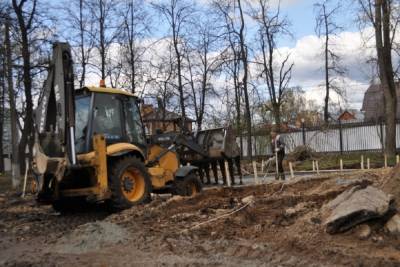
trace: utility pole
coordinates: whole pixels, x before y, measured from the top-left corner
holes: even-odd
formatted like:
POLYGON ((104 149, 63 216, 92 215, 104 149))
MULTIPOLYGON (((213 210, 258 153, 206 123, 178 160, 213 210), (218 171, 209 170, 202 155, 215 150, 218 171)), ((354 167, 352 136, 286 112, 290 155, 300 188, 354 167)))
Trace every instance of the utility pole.
POLYGON ((7 16, 5 24, 5 37, 6 57, 7 75, 8 91, 10 111, 11 136, 12 150, 12 161, 11 159, 12 167, 12 187, 15 188, 20 184, 20 172, 18 156, 18 144, 19 134, 17 128, 17 120, 16 107, 14 95, 13 81, 12 64, 12 54, 10 36, 9 31, 10 33, 10 18, 7 16))

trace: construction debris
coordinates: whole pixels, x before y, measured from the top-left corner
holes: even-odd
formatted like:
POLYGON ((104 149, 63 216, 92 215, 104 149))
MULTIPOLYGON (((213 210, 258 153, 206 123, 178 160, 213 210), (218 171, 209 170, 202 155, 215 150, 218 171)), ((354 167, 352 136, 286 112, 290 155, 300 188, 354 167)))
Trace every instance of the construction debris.
POLYGON ((398 235, 400 234, 400 216, 399 214, 395 214, 385 225, 386 230, 387 229, 389 233, 393 234, 398 235))
POLYGON ((362 240, 364 240, 370 237, 371 233, 371 227, 366 224, 361 224, 358 229, 358 237, 362 240))
POLYGON ((364 188, 360 186, 356 186, 347 190, 331 201, 325 206, 325 210, 329 213, 329 217, 325 221, 326 231, 331 234, 342 232, 347 230, 360 223, 376 218, 384 216, 388 211, 392 202, 392 197, 381 190, 371 186, 364 188))
POLYGON ((147 205, 137 206, 118 213, 105 213, 102 207, 91 211, 65 215, 55 215, 50 206, 36 206, 31 195, 21 201, 15 201, 16 196, 9 194, 5 195, 5 201, 0 207, 0 266, 130 266, 134 265, 141 266, 193 266, 219 265, 228 266, 356 266, 398 266, 400 262, 400 247, 397 235, 391 234, 383 228, 391 213, 381 219, 368 221, 343 234, 331 235, 326 233, 325 219, 331 215, 324 212, 329 203, 345 192, 350 191, 354 194, 373 186, 380 187, 391 170, 376 170, 369 172, 359 172, 342 175, 340 179, 335 174, 324 176, 303 178, 299 177, 289 182, 278 182, 274 181, 261 185, 226 188, 210 188, 192 197, 173 197, 165 195, 159 196, 147 205), (359 190, 351 189, 358 186, 359 190))
POLYGON ((241 200, 243 204, 247 204, 250 205, 254 204, 255 200, 255 197, 252 195, 242 198, 242 200, 241 200))
POLYGON ((397 201, 399 205, 400 201, 400 164, 398 164, 392 169, 391 170, 388 175, 384 176, 381 185, 380 185, 383 191, 389 194, 391 194, 397 201))

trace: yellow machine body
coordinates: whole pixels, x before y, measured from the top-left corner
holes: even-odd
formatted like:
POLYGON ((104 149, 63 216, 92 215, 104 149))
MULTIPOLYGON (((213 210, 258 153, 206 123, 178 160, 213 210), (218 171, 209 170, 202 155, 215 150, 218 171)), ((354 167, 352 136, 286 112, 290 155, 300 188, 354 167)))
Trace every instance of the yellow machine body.
POLYGON ((79 162, 83 164, 87 164, 93 167, 95 170, 93 179, 95 179, 94 186, 86 188, 72 189, 67 189, 60 192, 61 196, 67 197, 90 196, 98 200, 108 199, 110 195, 108 188, 108 174, 107 157, 111 157, 116 154, 133 152, 138 153, 145 158, 147 158, 146 162, 152 161, 161 154, 162 154, 155 166, 147 168, 151 177, 151 181, 153 189, 160 189, 164 187, 169 183, 174 181, 176 172, 179 168, 179 160, 177 154, 170 151, 166 152, 166 149, 158 145, 154 145, 150 146, 147 157, 145 157, 143 151, 135 145, 127 143, 120 143, 107 146, 103 135, 95 135, 93 138, 93 145, 94 151, 85 154, 81 154, 77 156, 79 162))
POLYGON ((100 87, 85 87, 75 90, 73 64, 70 44, 57 42, 53 46, 53 55, 47 79, 44 84, 35 118, 35 135, 32 168, 38 187, 37 200, 42 203, 51 203, 55 209, 63 210, 74 196, 92 201, 108 200, 114 208, 126 208, 136 204, 145 203, 150 199, 152 192, 168 191, 188 196, 189 183, 197 183, 199 192, 202 186, 192 177, 196 167, 186 166, 179 168, 179 159, 175 153, 160 146, 148 144, 146 138, 137 97, 128 91, 112 88, 106 88, 103 80, 100 87))
POLYGON ((159 155, 163 155, 159 159, 157 165, 149 168, 148 170, 150 174, 153 187, 157 189, 165 186, 169 182, 174 180, 175 174, 179 167, 179 160, 176 153, 170 151, 166 152, 166 148, 164 148, 158 145, 153 145, 149 148, 149 152, 147 162, 155 160, 159 155))

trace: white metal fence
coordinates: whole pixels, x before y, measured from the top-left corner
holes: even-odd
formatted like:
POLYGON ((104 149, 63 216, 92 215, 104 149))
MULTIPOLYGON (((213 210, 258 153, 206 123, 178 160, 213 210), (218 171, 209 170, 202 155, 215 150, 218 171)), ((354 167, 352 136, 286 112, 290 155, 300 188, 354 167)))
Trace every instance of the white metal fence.
MULTIPOLYGON (((359 122, 348 124, 335 124, 328 127, 317 127, 315 126, 297 130, 289 133, 282 134, 285 140, 287 153, 291 152, 296 146, 307 145, 317 152, 345 152, 368 151, 378 151, 383 149, 385 137, 385 125, 381 123, 376 124, 370 123, 359 122)), ((260 156, 271 154, 270 136, 266 135, 252 136, 253 155, 260 156)), ((400 121, 396 126, 396 147, 400 149, 400 121)), ((247 146, 246 137, 243 137, 243 156, 247 157, 247 146)), ((239 142, 239 138, 236 140, 239 142)))

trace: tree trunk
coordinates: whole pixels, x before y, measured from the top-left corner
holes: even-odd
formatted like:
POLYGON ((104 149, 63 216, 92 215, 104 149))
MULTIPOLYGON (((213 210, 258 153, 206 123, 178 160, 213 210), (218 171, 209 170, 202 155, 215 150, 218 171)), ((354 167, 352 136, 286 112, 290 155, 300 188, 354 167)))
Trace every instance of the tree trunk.
POLYGON ((248 65, 247 52, 247 48, 245 44, 244 27, 245 26, 244 17, 243 11, 241 5, 241 0, 238 0, 238 4, 240 15, 241 25, 239 34, 241 51, 241 58, 243 65, 243 72, 244 72, 242 80, 244 96, 245 104, 245 114, 247 133, 247 145, 248 155, 251 160, 253 158, 252 147, 252 130, 251 113, 249 101, 248 86, 247 82, 248 78, 248 65))
POLYGON ((396 90, 394 80, 393 68, 391 54, 392 49, 391 45, 390 30, 390 12, 388 0, 375 0, 375 33, 376 45, 378 61, 379 75, 384 96, 386 124, 385 153, 391 157, 396 155, 396 121, 397 101, 396 90))
POLYGON ((12 157, 11 161, 12 169, 12 185, 14 189, 19 185, 20 181, 19 153, 18 150, 18 138, 19 136, 17 128, 17 118, 15 101, 14 96, 13 80, 12 65, 12 54, 10 37, 9 33, 10 29, 10 23, 8 18, 5 25, 5 40, 6 56, 7 74, 8 94, 10 110, 11 139, 12 157))
POLYGON ((2 173, 5 171, 4 166, 4 154, 3 145, 4 129, 4 125, 6 116, 5 111, 5 80, 6 74, 5 76, 6 69, 5 58, 5 54, 3 49, 1 49, 0 52, 0 67, 1 71, 0 72, 0 87, 1 93, 0 98, 1 96, 0 103, 0 173, 2 173))
POLYGON ((273 107, 273 113, 277 129, 275 130, 278 132, 282 131, 281 130, 281 117, 280 106, 276 104, 274 104, 273 107))
POLYGON ((325 52, 324 50, 325 56, 325 80, 326 92, 325 96, 324 115, 324 122, 328 124, 329 118, 329 103, 330 91, 329 72, 329 42, 328 25, 327 18, 325 12, 325 5, 324 7, 325 31, 326 34, 325 39, 325 52))
POLYGON ((181 126, 180 124, 181 131, 185 131, 185 119, 186 117, 184 96, 182 80, 182 63, 181 65, 182 58, 178 46, 178 42, 177 37, 175 32, 176 28, 173 28, 173 33, 174 39, 173 43, 177 61, 178 90, 181 112, 181 126))
POLYGON ((84 36, 85 30, 83 20, 83 0, 80 0, 79 3, 79 14, 80 40, 80 49, 82 62, 81 63, 82 71, 81 75, 79 79, 80 88, 81 88, 84 86, 86 73, 86 64, 85 45, 85 41, 84 36))
POLYGON ((135 58, 134 29, 134 17, 133 2, 131 2, 130 4, 129 2, 130 16, 130 29, 126 29, 129 31, 130 30, 129 48, 130 50, 130 58, 131 76, 131 92, 134 94, 136 90, 136 75, 135 58))
POLYGON ((329 29, 328 18, 326 13, 325 4, 323 4, 323 14, 324 18, 325 34, 325 48, 324 52, 325 60, 325 85, 326 89, 324 105, 324 122, 328 124, 329 118, 329 103, 330 91, 329 70, 329 29))
POLYGON ((100 0, 99 3, 100 13, 99 24, 100 44, 101 67, 101 79, 104 80, 105 80, 106 76, 106 72, 105 68, 106 64, 105 37, 105 31, 104 27, 105 27, 104 23, 105 17, 104 19, 105 13, 104 15, 105 10, 104 9, 104 5, 103 0, 100 0))
MULTIPOLYGON (((18 5, 16 1, 17 0, 13 0, 13 7, 15 12, 17 16, 18 24, 21 36, 21 49, 23 61, 23 80, 25 96, 26 106, 25 111, 24 126, 21 139, 19 146, 20 165, 22 173, 25 169, 25 161, 21 159, 25 159, 25 153, 26 146, 28 146, 29 160, 32 158, 32 154, 33 138, 31 138, 33 133, 33 111, 32 88, 32 84, 30 68, 31 68, 30 59, 29 42, 28 33, 28 29, 32 25, 25 25, 25 13, 23 9, 23 5, 18 5)), ((28 21, 32 21, 33 12, 28 21)))

